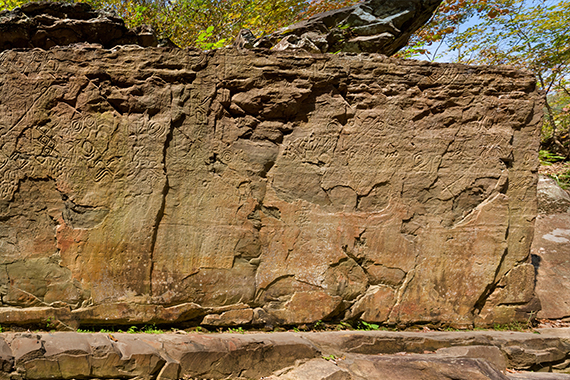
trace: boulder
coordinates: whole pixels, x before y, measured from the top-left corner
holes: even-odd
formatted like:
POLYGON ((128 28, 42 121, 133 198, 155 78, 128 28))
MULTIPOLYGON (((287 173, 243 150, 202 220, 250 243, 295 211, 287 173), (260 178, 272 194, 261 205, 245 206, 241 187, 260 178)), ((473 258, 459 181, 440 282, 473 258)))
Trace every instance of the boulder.
POLYGON ((79 43, 99 44, 107 48, 125 44, 135 44, 141 46, 157 46, 158 41, 152 29, 145 25, 132 29, 127 28, 123 20, 113 13, 93 9, 88 3, 78 3, 50 2, 42 1, 40 2, 30 2, 12 10, 0 12, 0 51, 11 49, 34 48, 48 49, 55 46, 61 46, 79 43))
POLYGON ((570 197, 567 191, 559 187, 553 179, 540 175, 538 187, 539 214, 536 220, 534 238, 531 251, 533 264, 536 271, 536 292, 540 300, 541 309, 536 316, 543 319, 561 319, 570 316, 570 290, 570 263, 567 259, 570 255, 570 197))
POLYGON ((354 354, 375 355, 380 354, 391 355, 403 352, 421 354, 425 352, 433 352, 443 356, 451 356, 457 358, 476 358, 489 361, 499 369, 503 369, 506 361, 506 367, 524 370, 535 370, 555 365, 561 365, 558 369, 563 371, 566 367, 562 366, 570 349, 567 341, 570 337, 570 329, 542 329, 533 333, 489 331, 431 332, 404 332, 370 331, 336 332, 306 333, 304 337, 327 355, 334 355, 340 357, 346 354, 354 354), (498 356, 492 360, 488 360, 494 355, 498 356))
POLYGON ((358 53, 378 53, 388 55, 392 55, 407 44, 411 35, 429 20, 442 0, 408 0, 404 1, 392 0, 364 0, 355 5, 314 15, 308 19, 282 29, 273 34, 256 39, 250 30, 242 30, 233 44, 240 49, 265 48, 270 48, 277 51, 295 49, 300 49, 314 53, 335 53, 340 51, 358 53))
POLYGON ((538 208, 539 214, 543 215, 562 214, 566 214, 570 213, 570 193, 566 190, 560 187, 554 179, 544 175, 540 175, 538 185, 537 184, 538 208))
POLYGON ((525 372, 523 373, 512 373, 508 375, 508 378, 512 380, 570 380, 570 374, 553 373, 543 372, 525 372))

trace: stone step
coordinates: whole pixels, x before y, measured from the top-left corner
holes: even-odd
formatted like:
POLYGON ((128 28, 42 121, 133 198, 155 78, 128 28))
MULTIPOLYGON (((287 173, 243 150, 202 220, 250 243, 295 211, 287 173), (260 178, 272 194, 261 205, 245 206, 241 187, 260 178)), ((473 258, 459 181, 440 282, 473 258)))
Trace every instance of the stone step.
POLYGON ((23 379, 64 379, 87 378, 95 379, 128 378, 165 380, 188 379, 303 379, 307 378, 328 380, 390 378, 399 379, 396 373, 407 373, 405 379, 535 379, 562 379, 570 376, 558 373, 510 373, 505 369, 528 370, 550 370, 565 371, 570 353, 570 329, 540 329, 535 333, 484 331, 454 332, 406 332, 368 331, 252 333, 238 334, 175 333, 151 334, 57 332, 53 333, 0 333, 0 378, 23 379), (394 377, 375 377, 375 373, 394 373, 394 377))

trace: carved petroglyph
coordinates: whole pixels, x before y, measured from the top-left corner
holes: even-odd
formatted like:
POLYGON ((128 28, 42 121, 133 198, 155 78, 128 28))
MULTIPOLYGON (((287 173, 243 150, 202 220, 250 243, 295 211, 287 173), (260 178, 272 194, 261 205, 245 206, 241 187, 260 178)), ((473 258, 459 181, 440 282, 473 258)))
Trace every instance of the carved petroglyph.
POLYGON ((71 123, 71 128, 70 132, 74 135, 80 135, 83 131, 85 127, 85 125, 84 120, 73 120, 71 123))
POLYGON ((333 154, 336 143, 338 138, 338 134, 333 134, 329 133, 324 135, 316 135, 312 132, 310 135, 303 138, 296 139, 289 144, 285 150, 285 155, 304 162, 318 164, 323 156, 333 154))
MULTIPOLYGON (((15 227, 31 225, 42 234, 0 236, 9 251, 18 238, 21 252, 54 262, 70 274, 60 289, 80 289, 71 297, 61 296, 66 308, 79 308, 78 300, 91 300, 102 312, 89 323, 98 324, 114 310, 126 321, 144 324, 130 305, 164 306, 190 303, 198 308, 256 308, 251 324, 291 324, 350 315, 392 323, 441 322, 468 325, 486 318, 489 324, 500 318, 471 312, 484 294, 529 253, 516 236, 528 234, 532 224, 538 126, 498 112, 499 106, 531 114, 539 97, 520 84, 532 77, 509 68, 482 68, 486 76, 462 74, 469 68, 390 59, 373 55, 332 55, 325 57, 285 52, 236 52, 230 49, 203 53, 165 49, 102 48, 87 47, 0 53, 0 163, 0 193, 4 206, 0 220, 0 235, 12 216, 15 227), (164 76, 165 67, 174 70, 200 69, 194 76, 164 76), (39 218, 17 219, 23 205, 39 218), (372 266, 391 268, 368 275, 363 270, 372 266), (119 312, 108 303, 121 301, 129 307, 119 312), (493 99, 513 91, 523 91, 514 98, 493 99), (483 89, 492 85, 498 93, 489 95, 483 89), (40 203, 48 193, 49 204, 40 203)), ((532 300, 526 298, 515 305, 495 305, 491 298, 484 300, 488 310, 497 310, 510 321, 529 316, 517 311, 532 300)), ((28 300, 44 300, 39 288, 30 287, 28 300)), ((9 301, 22 309, 27 305, 15 296, 9 301)))
POLYGON ((143 114, 141 118, 129 124, 129 133, 136 136, 141 137, 146 135, 153 139, 159 139, 164 137, 168 131, 170 126, 165 123, 151 120, 147 114, 143 114))
POLYGON ((432 84, 450 85, 456 82, 459 78, 461 74, 460 70, 455 66, 450 66, 442 70, 438 70, 433 73, 427 77, 432 84))
POLYGON ((35 131, 40 132, 34 138, 40 143, 41 147, 41 152, 38 154, 45 156, 51 155, 51 154, 54 150, 56 145, 52 137, 48 135, 46 130, 42 128, 36 128, 35 131))
POLYGON ((296 212, 297 220, 299 226, 308 226, 311 222, 310 218, 311 214, 311 209, 309 205, 305 204, 296 212))
POLYGON ((493 158, 499 159, 507 156, 506 151, 506 149, 500 145, 496 144, 492 144, 494 145, 489 145, 481 147, 483 148, 482 156, 484 157, 493 158))
POLYGON ((437 171, 437 167, 442 157, 436 154, 421 152, 417 152, 413 157, 413 171, 420 173, 426 173, 431 174, 437 171))
POLYGON ((536 166, 537 164, 537 160, 535 152, 531 151, 526 151, 523 156, 523 167, 526 169, 530 169, 536 166))
POLYGON ((194 109, 194 113, 196 120, 199 125, 203 125, 207 123, 207 111, 205 107, 201 104, 194 109))
POLYGON ((233 153, 230 149, 226 149, 224 150, 223 150, 220 156, 220 158, 222 161, 222 162, 227 164, 231 162, 233 160, 234 156, 234 151, 233 153))

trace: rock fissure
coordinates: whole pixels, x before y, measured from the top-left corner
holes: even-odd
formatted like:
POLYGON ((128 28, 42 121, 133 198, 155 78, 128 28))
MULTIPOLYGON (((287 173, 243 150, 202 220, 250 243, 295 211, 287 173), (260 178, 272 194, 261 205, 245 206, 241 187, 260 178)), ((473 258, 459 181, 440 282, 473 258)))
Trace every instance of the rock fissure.
MULTIPOLYGON (((153 296, 154 266, 154 257, 156 244, 160 227, 165 214, 167 199, 169 193, 170 187, 167 164, 168 155, 168 151, 172 142, 175 128, 180 121, 175 121, 171 119, 169 124, 169 128, 166 133, 166 138, 164 142, 162 153, 162 159, 161 163, 164 177, 164 182, 161 194, 160 206, 157 212, 152 230, 152 235, 149 249, 150 253, 149 261, 150 265, 149 272, 149 293, 151 297, 153 296)), ((172 96, 172 91, 170 91, 171 96, 170 99, 170 103, 173 104, 174 100, 172 96)))
POLYGON ((398 323, 401 317, 398 308, 402 304, 406 290, 409 284, 413 279, 415 275, 417 265, 417 262, 414 267, 409 271, 405 273, 405 276, 401 286, 397 289, 396 294, 395 300, 390 309, 387 320, 391 323, 398 323), (394 312, 397 315, 393 315, 394 312))

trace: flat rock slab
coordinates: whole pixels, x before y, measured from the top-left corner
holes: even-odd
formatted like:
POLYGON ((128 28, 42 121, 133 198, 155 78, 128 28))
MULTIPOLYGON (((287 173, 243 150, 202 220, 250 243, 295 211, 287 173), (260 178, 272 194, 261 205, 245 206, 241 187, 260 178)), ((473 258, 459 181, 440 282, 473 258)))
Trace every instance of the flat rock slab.
POLYGON ((465 380, 508 380, 506 376, 483 360, 477 359, 454 358, 446 357, 435 357, 431 355, 420 355, 416 354, 407 356, 399 355, 378 356, 368 355, 349 355, 337 360, 330 360, 318 359, 310 361, 279 376, 272 376, 267 380, 365 380, 370 379, 411 380, 437 380, 442 379, 465 380))
POLYGON ((100 379, 134 377, 142 379, 174 380, 182 378, 201 378, 216 379, 237 378, 258 379, 269 376, 280 379, 321 379, 325 380, 364 379, 367 373, 393 373, 396 379, 423 379, 420 374, 429 374, 429 379, 505 379, 504 368, 530 369, 551 368, 560 371, 566 370, 563 364, 570 355, 570 329, 547 329, 537 334, 487 331, 469 332, 422 333, 374 331, 364 332, 353 331, 313 333, 192 334, 58 333, 5 333, 0 335, 0 376, 18 375, 25 379, 57 378, 61 379, 84 378, 100 379), (408 377, 397 377, 396 373, 406 373, 408 377))
POLYGON ((428 355, 411 355, 407 356, 401 355, 378 356, 366 355, 350 355, 343 361, 339 363, 340 368, 346 368, 352 374, 352 378, 356 380, 377 379, 412 380, 427 380, 450 379, 457 380, 507 380, 506 376, 487 362, 480 359, 441 357, 436 357, 428 355))
POLYGON ((544 373, 538 372, 530 373, 518 373, 508 374, 507 378, 514 380, 570 380, 570 374, 554 373, 544 373))

